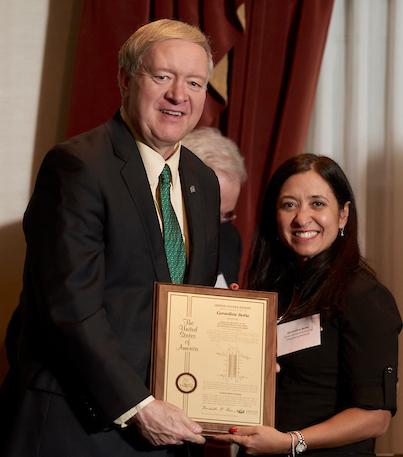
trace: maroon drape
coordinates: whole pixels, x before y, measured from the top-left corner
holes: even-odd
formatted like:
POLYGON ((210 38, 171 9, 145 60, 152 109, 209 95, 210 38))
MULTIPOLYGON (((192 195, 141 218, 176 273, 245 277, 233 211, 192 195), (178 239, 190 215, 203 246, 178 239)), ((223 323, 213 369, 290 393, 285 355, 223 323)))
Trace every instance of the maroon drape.
POLYGON ((73 83, 70 115, 67 132, 68 136, 88 129, 109 118, 120 104, 120 98, 116 81, 118 48, 137 27, 148 21, 165 17, 179 19, 199 26, 211 38, 214 58, 217 63, 227 51, 230 57, 229 92, 228 106, 211 88, 200 124, 220 127, 223 133, 237 142, 244 156, 249 178, 243 189, 239 200, 237 225, 240 230, 244 246, 243 271, 247 262, 251 242, 255 228, 260 199, 271 171, 286 158, 301 152, 305 139, 329 23, 334 0, 235 0, 84 0, 73 83), (236 16, 236 6, 245 2, 246 12, 246 30, 243 31, 236 16))
MULTIPOLYGON (((117 56, 119 48, 130 35, 140 26, 151 20, 170 18, 182 20, 191 24, 200 26, 209 37, 214 37, 211 42, 214 61, 218 62, 243 36, 240 25, 233 13, 234 9, 230 7, 231 2, 224 0, 212 0, 208 1, 190 0, 83 0, 83 5, 74 72, 67 136, 71 136, 89 129, 109 118, 120 105, 120 97, 117 84, 117 56)), ((220 116, 225 107, 223 100, 210 90, 200 125, 219 126, 220 116)))
POLYGON ((117 82, 117 54, 121 45, 134 30, 149 20, 150 12, 149 2, 134 0, 115 1, 111 0, 84 0, 79 33, 71 99, 67 136, 73 135, 89 129, 110 118, 120 104, 120 97, 117 82))
POLYGON ((285 159, 302 152, 306 136, 325 43, 334 0, 251 0, 246 2, 247 26, 244 39, 233 51, 233 61, 230 96, 228 109, 227 134, 239 145, 244 157, 249 178, 242 190, 238 204, 238 214, 237 225, 242 235, 244 250, 242 265, 243 273, 247 264, 261 198, 271 172, 285 159))

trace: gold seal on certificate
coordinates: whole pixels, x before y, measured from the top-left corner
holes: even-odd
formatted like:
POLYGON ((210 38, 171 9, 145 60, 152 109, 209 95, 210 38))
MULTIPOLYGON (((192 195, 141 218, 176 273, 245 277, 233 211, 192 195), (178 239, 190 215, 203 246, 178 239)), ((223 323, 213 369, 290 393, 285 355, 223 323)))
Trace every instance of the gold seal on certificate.
POLYGON ((182 373, 177 377, 176 381, 176 385, 179 391, 183 393, 187 393, 187 394, 192 392, 196 389, 197 385, 197 382, 195 377, 190 373, 182 373))
POLYGON ((155 397, 178 406, 191 418, 201 424, 206 435, 225 432, 233 425, 274 425, 275 372, 277 304, 277 294, 270 292, 259 292, 243 290, 234 290, 157 283, 155 289, 152 368, 151 366, 152 393, 155 397))

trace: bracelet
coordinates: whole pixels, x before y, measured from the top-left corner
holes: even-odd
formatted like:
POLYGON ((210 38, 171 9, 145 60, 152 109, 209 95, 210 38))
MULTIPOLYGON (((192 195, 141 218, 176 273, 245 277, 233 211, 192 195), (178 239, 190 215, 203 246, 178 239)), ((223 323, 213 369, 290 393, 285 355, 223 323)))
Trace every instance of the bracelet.
POLYGON ((305 441, 304 437, 301 431, 294 431, 291 433, 295 434, 298 440, 298 441, 295 447, 295 452, 297 455, 301 454, 307 450, 307 445, 305 441))
POLYGON ((290 452, 288 455, 290 457, 295 457, 295 436, 293 432, 286 432, 290 435, 291 439, 291 443, 290 452))

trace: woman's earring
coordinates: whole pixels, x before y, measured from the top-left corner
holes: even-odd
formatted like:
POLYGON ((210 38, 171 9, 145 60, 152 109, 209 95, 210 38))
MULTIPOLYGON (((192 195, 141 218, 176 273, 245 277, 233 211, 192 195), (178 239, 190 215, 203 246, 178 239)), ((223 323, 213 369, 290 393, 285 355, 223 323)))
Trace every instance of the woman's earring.
POLYGON ((340 233, 340 237, 344 237, 344 227, 342 227, 339 229, 340 233))

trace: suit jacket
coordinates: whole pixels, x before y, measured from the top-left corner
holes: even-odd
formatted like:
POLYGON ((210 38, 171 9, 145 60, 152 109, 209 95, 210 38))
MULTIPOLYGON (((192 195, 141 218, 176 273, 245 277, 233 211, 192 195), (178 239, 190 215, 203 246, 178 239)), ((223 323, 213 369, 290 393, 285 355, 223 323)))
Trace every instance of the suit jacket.
POLYGON ((220 244, 219 267, 218 271, 223 274, 224 277, 228 286, 232 283, 239 283, 240 262, 242 253, 242 245, 240 235, 236 227, 230 222, 220 223, 220 244))
MULTIPOLYGON (((7 347, 11 369, 3 387, 3 411, 7 410, 8 417, 0 444, 11 443, 1 455, 36 456, 70 456, 133 455, 150 450, 134 437, 134 431, 121 431, 111 428, 112 421, 150 394, 147 386, 150 360, 153 286, 155 281, 170 282, 160 227, 145 170, 134 139, 117 113, 108 123, 57 146, 48 153, 41 166, 34 191, 24 217, 24 228, 27 245, 23 290, 20 303, 10 325, 7 338, 7 347)), ((213 285, 216 277, 219 235, 219 187, 214 173, 188 150, 182 146, 179 170, 189 231, 190 253, 185 283, 213 285)))

